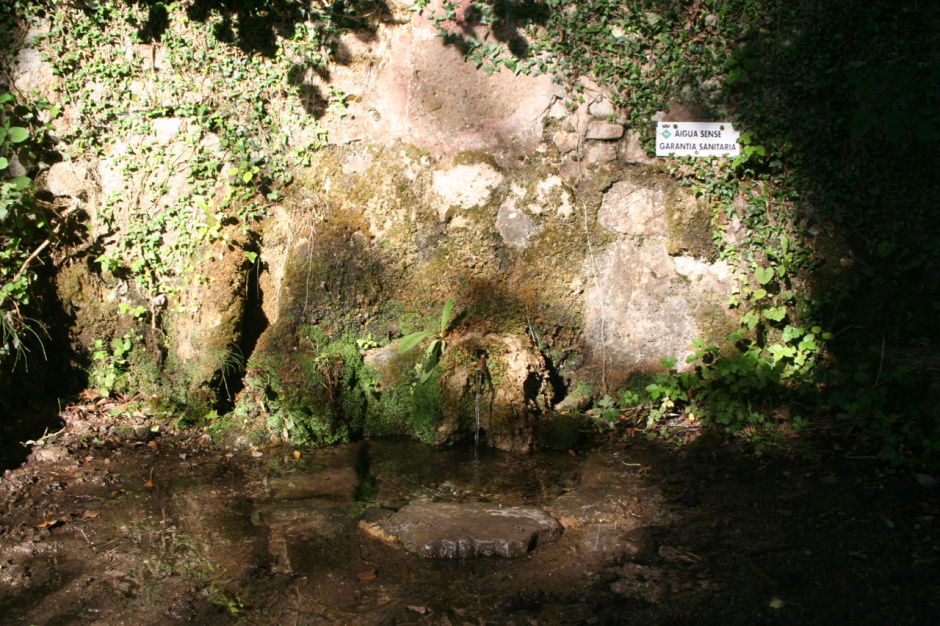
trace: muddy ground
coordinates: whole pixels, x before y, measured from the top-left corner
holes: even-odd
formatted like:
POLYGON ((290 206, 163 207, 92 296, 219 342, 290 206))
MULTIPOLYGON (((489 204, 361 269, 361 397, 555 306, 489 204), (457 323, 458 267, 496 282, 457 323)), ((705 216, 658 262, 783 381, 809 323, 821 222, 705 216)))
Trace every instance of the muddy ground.
POLYGON ((271 624, 737 624, 774 623, 934 624, 940 612, 940 531, 937 524, 939 490, 930 476, 889 472, 875 461, 834 456, 755 458, 718 446, 681 454, 632 441, 610 442, 567 453, 515 457, 487 451, 477 464, 467 450, 434 450, 417 444, 391 441, 363 442, 316 451, 279 448, 234 452, 218 450, 201 434, 152 429, 143 416, 125 416, 106 405, 66 413, 68 427, 34 450, 28 461, 0 478, 0 622, 7 624, 271 624), (388 540, 373 521, 413 500, 540 505, 564 523, 564 534, 557 542, 538 546, 525 558, 435 562, 415 557, 388 540))

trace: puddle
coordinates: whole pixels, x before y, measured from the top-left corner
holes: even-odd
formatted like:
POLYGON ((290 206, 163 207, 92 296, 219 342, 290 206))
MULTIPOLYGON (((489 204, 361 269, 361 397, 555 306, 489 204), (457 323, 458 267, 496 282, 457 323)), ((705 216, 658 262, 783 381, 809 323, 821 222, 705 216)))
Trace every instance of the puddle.
POLYGON ((148 444, 113 440, 99 446, 70 440, 0 479, 0 613, 3 623, 127 623, 486 624, 687 623, 712 615, 715 623, 810 622, 844 616, 863 622, 875 616, 935 616, 938 596, 929 587, 938 574, 932 530, 936 513, 921 485, 859 479, 857 466, 757 468, 752 460, 683 459, 644 448, 604 448, 579 454, 545 453, 522 456, 473 447, 436 449, 411 442, 389 440, 362 442, 315 451, 281 448, 229 455, 193 448, 195 442, 167 437, 148 444), (535 507, 559 522, 563 531, 517 558, 426 559, 406 551, 385 533, 388 518, 414 502, 429 510, 466 506, 472 511, 535 507), (897 602, 879 613, 878 594, 855 593, 876 584, 889 589, 897 602), (908 530, 899 549, 885 542, 886 518, 908 530), (845 478, 836 486, 821 480, 834 474, 845 478), (905 582, 892 587, 885 576, 905 582), (832 597, 849 598, 833 606, 832 597))
POLYGON ((375 502, 383 507, 397 508, 412 501, 453 502, 480 502, 514 506, 524 505, 545 506, 574 484, 583 459, 566 453, 546 452, 523 456, 484 447, 477 452, 470 446, 437 449, 403 441, 383 440, 369 443, 369 473, 376 486, 375 502))

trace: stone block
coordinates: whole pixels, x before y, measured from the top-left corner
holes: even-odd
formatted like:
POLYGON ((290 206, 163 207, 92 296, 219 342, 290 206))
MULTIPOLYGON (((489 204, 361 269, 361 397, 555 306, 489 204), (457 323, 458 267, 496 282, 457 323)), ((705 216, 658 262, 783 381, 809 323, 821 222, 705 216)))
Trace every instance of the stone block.
POLYGON ((531 507, 504 507, 482 504, 416 503, 404 507, 388 519, 386 530, 398 539, 407 550, 426 558, 446 559, 497 556, 510 558, 523 556, 539 544, 557 539, 563 532, 561 524, 542 509, 531 507))
POLYGON ((602 164, 611 162, 617 160, 617 151, 615 146, 608 143, 590 143, 585 147, 584 154, 584 159, 587 164, 602 164))
POLYGON ((86 172, 84 166, 80 164, 72 162, 61 162, 52 165, 47 174, 46 185, 48 190, 53 194, 57 196, 75 196, 82 192, 86 187, 86 172))
POLYGON ((620 139, 624 134, 624 128, 622 125, 603 121, 594 121, 589 124, 586 137, 587 139, 606 140, 613 140, 620 139))

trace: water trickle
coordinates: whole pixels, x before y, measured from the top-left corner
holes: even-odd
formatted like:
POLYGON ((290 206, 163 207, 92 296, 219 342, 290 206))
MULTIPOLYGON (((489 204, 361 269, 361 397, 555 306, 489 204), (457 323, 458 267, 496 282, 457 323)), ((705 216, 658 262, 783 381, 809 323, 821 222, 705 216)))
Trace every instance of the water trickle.
POLYGON ((482 390, 483 374, 483 366, 486 355, 480 354, 475 374, 475 428, 474 451, 475 458, 478 458, 478 453, 480 433, 480 399, 482 390))

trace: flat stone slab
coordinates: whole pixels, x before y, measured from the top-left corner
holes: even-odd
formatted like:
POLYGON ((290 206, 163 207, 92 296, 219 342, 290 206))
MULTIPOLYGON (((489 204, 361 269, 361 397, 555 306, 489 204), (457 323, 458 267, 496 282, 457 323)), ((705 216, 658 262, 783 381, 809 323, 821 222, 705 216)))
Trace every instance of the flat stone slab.
POLYGON ((397 538, 406 549, 422 557, 441 559, 500 556, 509 558, 523 556, 540 544, 557 538, 564 532, 561 524, 542 509, 529 507, 502 507, 486 504, 417 503, 408 505, 389 517, 385 527, 388 533, 397 538))

